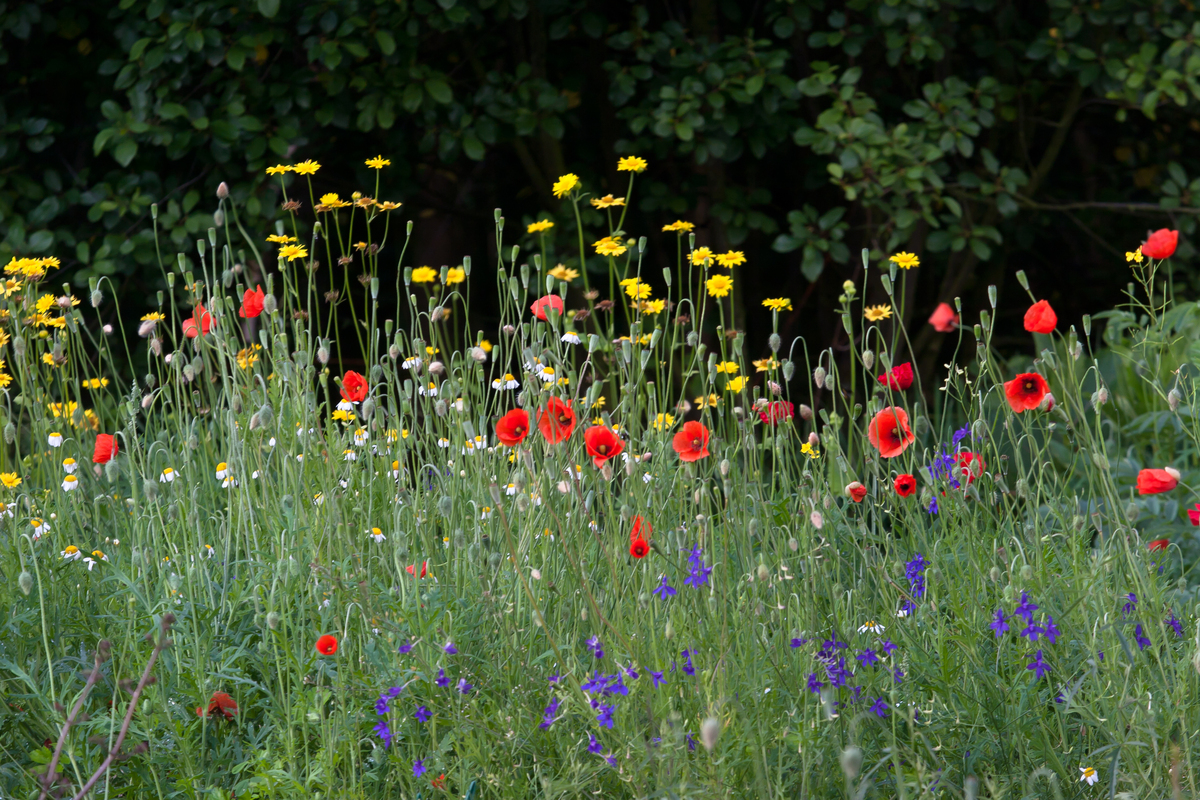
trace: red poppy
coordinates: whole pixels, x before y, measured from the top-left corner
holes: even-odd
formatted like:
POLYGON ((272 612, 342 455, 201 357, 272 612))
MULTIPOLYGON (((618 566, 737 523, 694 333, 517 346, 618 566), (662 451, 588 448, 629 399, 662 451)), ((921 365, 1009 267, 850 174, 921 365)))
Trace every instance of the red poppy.
POLYGON ((913 369, 910 361, 903 364, 895 366, 887 374, 878 376, 877 380, 881 384, 887 386, 893 390, 905 391, 910 388, 914 379, 913 369))
POLYGON ((781 422, 789 420, 793 415, 793 405, 790 401, 773 401, 767 405, 765 409, 759 412, 762 422, 774 426, 781 422))
POLYGON ((1028 332, 1047 334, 1053 332, 1057 324, 1057 316, 1047 300, 1040 300, 1028 309, 1024 317, 1024 327, 1028 332))
POLYGON ((710 431, 703 424, 697 421, 689 421, 684 424, 679 432, 673 437, 672 446, 683 462, 694 462, 710 455, 707 446, 710 431))
POLYGON ((957 455, 958 474, 964 485, 970 485, 974 479, 980 476, 986 465, 982 458, 979 454, 971 452, 964 452, 957 455))
POLYGON ((1168 538, 1162 538, 1160 539, 1152 540, 1147 544, 1149 552, 1156 552, 1165 551, 1169 547, 1170 541, 1168 538))
POLYGON ((900 497, 908 497, 915 493, 917 484, 914 476, 910 474, 903 474, 896 477, 894 483, 895 490, 900 497))
POLYGON ((511 447, 520 444, 526 437, 530 429, 528 413, 522 409, 513 409, 505 414, 497 421, 495 430, 497 438, 503 445, 511 447))
POLYGON ((1017 375, 1014 379, 1004 384, 1006 398, 1013 411, 1017 413, 1038 408, 1048 393, 1048 386, 1046 380, 1038 373, 1023 373, 1017 375))
POLYGON ((423 561, 419 576, 416 575, 415 565, 410 565, 406 567, 407 572, 415 577, 424 578, 427 574, 427 561, 423 561))
POLYGON ((632 520, 631 534, 630 535, 631 541, 644 538, 652 534, 652 525, 639 515, 635 515, 632 520))
POLYGON ((945 333, 954 331, 959 325, 960 320, 959 316, 949 304, 943 302, 938 305, 928 321, 938 332, 945 333))
POLYGON ((548 320, 547 311, 551 309, 557 312, 560 317, 563 313, 564 309, 564 304, 562 298, 557 295, 547 295, 540 298, 533 303, 530 308, 531 312, 540 320, 544 321, 548 320))
POLYGON ((1196 504, 1194 508, 1187 509, 1187 513, 1190 521, 1193 526, 1200 526, 1200 504, 1196 504))
POLYGON ((577 421, 576 415, 569 401, 565 402, 553 396, 548 402, 545 411, 540 411, 538 415, 538 429, 549 444, 557 444, 569 438, 575 429, 577 421))
POLYGON ((430 782, 432 787, 441 790, 445 788, 445 783, 446 779, 444 773, 439 775, 439 777, 431 780, 430 782))
POLYGON ((99 464, 103 464, 107 463, 118 454, 119 450, 117 441, 112 434, 99 434, 96 439, 93 458, 93 462, 99 464))
POLYGON ((599 468, 609 459, 619 455, 624 448, 624 443, 614 431, 603 425, 595 425, 590 427, 585 431, 584 436, 587 454, 592 457, 594 465, 599 468))
POLYGON ((362 375, 354 371, 347 371, 343 377, 340 393, 343 400, 351 402, 361 402, 366 399, 368 391, 368 384, 366 378, 362 375))
POLYGON ((261 314, 264 308, 265 294, 262 290, 261 285, 257 285, 256 290, 245 290, 242 306, 239 315, 245 318, 256 318, 261 314))
POLYGON ((330 656, 336 654, 338 647, 338 641, 336 637, 332 635, 322 635, 316 642, 316 650, 323 655, 330 656))
POLYGON ((212 717, 218 716, 226 719, 232 719, 238 712, 238 707, 236 702, 231 696, 223 692, 217 691, 212 694, 206 711, 200 707, 197 707, 196 712, 198 716, 203 717, 207 716, 212 717))
POLYGON ((629 551, 632 557, 639 559, 644 558, 650 551, 650 546, 647 541, 639 537, 632 540, 629 551))
POLYGON ((881 458, 891 458, 900 455, 916 439, 910 428, 907 413, 904 409, 895 406, 882 409, 870 422, 868 428, 868 438, 870 443, 880 450, 881 458))
POLYGON ((861 503, 867 493, 866 487, 856 480, 847 485, 845 491, 852 501, 856 503, 861 503))
POLYGON ((1139 473, 1137 479, 1137 489, 1141 495, 1164 493, 1173 490, 1179 482, 1180 473, 1174 469, 1169 467, 1161 469, 1142 469, 1139 473))
POLYGON ((1178 232, 1164 228, 1151 233, 1145 243, 1141 245, 1141 253, 1148 258, 1156 260, 1169 258, 1175 252, 1178 241, 1178 232))
POLYGON ((210 331, 212 323, 212 316, 201 303, 196 305, 193 311, 193 316, 182 321, 182 329, 184 334, 189 338, 195 338, 202 335, 207 335, 210 331), (196 322, 197 318, 201 321, 198 328, 196 322))

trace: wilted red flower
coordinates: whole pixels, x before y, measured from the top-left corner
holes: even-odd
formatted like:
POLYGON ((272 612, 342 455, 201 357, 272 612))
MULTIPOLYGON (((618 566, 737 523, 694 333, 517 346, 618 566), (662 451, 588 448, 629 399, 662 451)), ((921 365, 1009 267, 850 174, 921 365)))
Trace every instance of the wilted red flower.
MULTIPOLYGON (((1165 551, 1169 547, 1170 541, 1168 538, 1161 538, 1149 542, 1147 546, 1150 552, 1158 552, 1165 551)), ((1192 513, 1190 509, 1188 513, 1192 513)))
POLYGON ((1038 373, 1022 373, 1004 384, 1006 398, 1013 411, 1017 413, 1038 408, 1042 403, 1048 392, 1048 386, 1046 380, 1038 373))
POLYGON ((1150 259, 1159 260, 1168 258, 1175 252, 1178 241, 1178 231, 1170 230, 1164 228, 1151 233, 1146 241, 1140 248, 1143 255, 1150 259))
POLYGON ((212 316, 200 303, 195 306, 193 312, 193 316, 182 321, 182 329, 184 334, 189 338, 195 338, 202 335, 207 335, 210 331, 212 323, 212 316), (198 318, 200 320, 198 328, 196 321, 198 318))
POLYGON ((430 783, 432 787, 441 790, 445 788, 445 784, 446 780, 444 773, 439 775, 439 777, 431 780, 430 783))
POLYGON ((118 454, 119 450, 117 441, 112 434, 99 434, 96 440, 94 449, 93 462, 99 464, 103 464, 107 463, 118 454))
POLYGON ((495 430, 497 438, 503 445, 511 447, 520 444, 526 437, 530 429, 528 414, 524 409, 513 409, 505 414, 497 421, 495 430))
POLYGON ((710 455, 707 446, 710 431, 703 424, 697 421, 689 421, 684 424, 679 432, 673 437, 672 446, 683 462, 694 462, 710 455))
POLYGON ((910 361, 906 363, 892 367, 889 373, 878 376, 877 380, 881 384, 887 386, 893 390, 905 391, 911 387, 914 379, 914 372, 910 361))
POLYGON ((335 636, 326 634, 319 637, 316 643, 316 650, 323 655, 330 656, 336 654, 338 647, 338 641, 335 636))
POLYGON ((958 327, 960 320, 959 316, 949 304, 943 302, 938 305, 928 321, 934 327, 936 331, 944 333, 951 332, 958 327))
POLYGON ((557 295, 547 295, 540 298, 533 303, 530 308, 531 312, 540 320, 544 321, 548 320, 547 311, 551 309, 555 310, 560 315, 563 313, 564 305, 562 298, 557 295))
POLYGON ((845 491, 852 501, 856 503, 861 503, 867 493, 866 487, 858 481, 854 481, 846 486, 845 491))
POLYGON ((556 397, 552 397, 548 400, 546 410, 538 412, 538 429, 549 444, 557 444, 569 438, 575 429, 577 421, 576 415, 569 401, 565 402, 556 397))
POLYGON ((1180 473, 1172 467, 1159 469, 1155 468, 1149 469, 1142 469, 1139 473, 1137 479, 1137 489, 1141 495, 1164 493, 1173 490, 1179 482, 1180 473))
POLYGON ((915 493, 917 485, 914 475, 908 474, 903 474, 896 477, 894 483, 895 490, 900 497, 908 497, 915 493))
POLYGON ((909 426, 907 411, 895 406, 885 408, 878 412, 868 425, 868 438, 870 443, 878 449, 882 458, 891 458, 900 455, 916 439, 909 426))
POLYGON ((969 486, 975 478, 979 477, 987 466, 979 454, 971 452, 964 452, 957 455, 958 474, 964 484, 969 486))
POLYGON ((368 384, 366 378, 362 375, 354 371, 348 371, 343 375, 342 386, 340 392, 342 398, 349 402, 362 402, 366 398, 368 390, 368 384))
POLYGON ((1047 300, 1040 300, 1028 309, 1024 317, 1024 327, 1028 332, 1047 334, 1053 332, 1057 324, 1057 316, 1047 300))
POLYGON ((614 431, 603 425, 595 425, 590 427, 585 431, 584 436, 587 454, 592 458, 595 466, 600 467, 609 459, 619 455, 624 448, 624 443, 614 431))
POLYGON ((765 409, 759 412, 762 422, 774 426, 781 422, 788 420, 793 416, 793 405, 790 401, 773 401, 767 405, 765 409))
POLYGON ((203 717, 208 716, 210 717, 217 716, 227 719, 232 719, 238 712, 238 707, 236 702, 228 693, 217 691, 212 694, 206 711, 200 707, 197 707, 196 712, 198 716, 203 717))
POLYGON ((239 313, 243 318, 256 318, 261 314, 264 308, 265 294, 261 289, 261 285, 257 285, 255 290, 245 290, 243 299, 243 303, 239 313))
POLYGON ((427 574, 427 561, 423 561, 421 567, 419 577, 416 573, 415 565, 410 565, 406 567, 407 573, 415 577, 424 578, 427 574))

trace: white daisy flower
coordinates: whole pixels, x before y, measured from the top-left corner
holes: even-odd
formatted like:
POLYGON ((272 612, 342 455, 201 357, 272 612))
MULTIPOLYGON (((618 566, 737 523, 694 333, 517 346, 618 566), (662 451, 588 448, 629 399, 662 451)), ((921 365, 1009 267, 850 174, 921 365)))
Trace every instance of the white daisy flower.
POLYGON ((492 387, 497 390, 511 390, 519 388, 520 384, 511 373, 506 373, 503 377, 493 380, 492 387))
POLYGON ((368 533, 368 536, 377 544, 381 543, 387 539, 379 527, 373 527, 368 533))
POLYGON ((650 472, 645 472, 643 476, 643 482, 646 484, 652 483, 653 477, 650 472))
POLYGON ((425 386, 418 387, 418 391, 421 396, 436 397, 438 393, 438 389, 436 383, 430 382, 425 386))
POLYGON ((538 374, 543 381, 547 383, 553 383, 556 379, 557 376, 553 367, 547 366, 542 368, 538 374))
POLYGON ((259 478, 260 474, 259 470, 254 470, 251 475, 252 480, 256 480, 259 478))
POLYGON ((399 479, 400 475, 400 465, 398 460, 393 460, 392 465, 392 475, 394 479, 399 479))
POLYGON ((72 491, 78 488, 78 477, 70 474, 65 476, 62 485, 63 491, 72 491))
POLYGON ((343 399, 338 402, 336 408, 337 410, 346 411, 352 411, 357 404, 357 402, 343 399))
POLYGON ((211 558, 215 557, 215 550, 210 544, 205 544, 204 548, 201 552, 202 558, 211 558))
POLYGON ((78 547, 74 545, 68 545, 60 554, 63 559, 71 561, 82 559, 82 554, 78 547))
POLYGON ((313 501, 315 505, 319 506, 323 505, 325 499, 322 493, 316 493, 314 496, 313 501))
POLYGON ((38 517, 30 520, 31 525, 34 529, 34 537, 35 539, 48 532, 51 530, 50 525, 38 517))
POLYGON ((354 434, 354 444, 357 446, 361 446, 365 445, 369 437, 368 433, 365 428, 358 428, 354 434))
POLYGON ((576 345, 581 344, 581 340, 577 333, 573 331, 566 331, 561 337, 561 342, 576 345))
POLYGON ((215 477, 218 479, 223 479, 228 476, 229 472, 228 466, 226 462, 221 462, 216 466, 215 477))
POLYGON ((1085 782, 1089 785, 1093 785, 1097 783, 1099 779, 1099 775, 1096 769, 1089 767, 1080 767, 1081 776, 1079 781, 1085 782))
POLYGON ((514 483, 510 483, 505 486, 505 494, 508 496, 515 496, 517 492, 517 489, 514 483))
POLYGON ((485 520, 490 519, 492 515, 492 507, 486 506, 481 509, 480 519, 485 520))
POLYGON ((411 370, 417 367, 422 363, 422 359, 417 356, 412 356, 406 359, 401 363, 402 368, 411 370))
POLYGON ((236 488, 239 484, 237 480, 231 476, 229 476, 223 479, 222 488, 226 489, 229 488, 236 488))
POLYGON ((52 432, 48 435, 47 439, 49 446, 57 448, 63 443, 63 437, 61 433, 56 431, 57 432, 52 432))
POLYGON ((463 398, 460 397, 450 404, 453 409, 457 411, 461 412, 465 410, 465 403, 463 398))
POLYGON ((869 620, 859 627, 859 633, 867 633, 882 634, 885 630, 884 626, 872 620, 869 620))
POLYGON ((356 452, 352 449, 347 449, 343 451, 344 461, 353 462, 357 460, 357 456, 356 452))
POLYGON ((0 516, 7 516, 11 518, 14 517, 14 513, 16 508, 16 502, 10 504, 1 502, 0 503, 0 516))
POLYGON ((442 437, 437 440, 437 446, 444 449, 450 447, 450 442, 448 438, 442 437))
POLYGON ((174 469, 169 467, 163 469, 159 479, 160 482, 165 483, 173 482, 176 478, 177 474, 174 469))
POLYGON ((77 462, 72 458, 65 458, 62 463, 64 470, 69 474, 74 474, 78 468, 77 462))
POLYGON ((89 573, 95 567, 96 561, 90 557, 86 557, 82 560, 87 566, 89 573))
POLYGON ((268 441, 268 446, 272 448, 276 447, 276 438, 272 436, 268 441))

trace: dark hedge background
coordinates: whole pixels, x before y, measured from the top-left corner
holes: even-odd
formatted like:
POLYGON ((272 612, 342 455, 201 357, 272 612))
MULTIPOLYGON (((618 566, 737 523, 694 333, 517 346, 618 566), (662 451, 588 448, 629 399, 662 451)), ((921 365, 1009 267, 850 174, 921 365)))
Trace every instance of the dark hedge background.
MULTIPOLYGON (((907 283, 917 362, 928 373, 948 344, 923 322, 937 302, 962 295, 968 324, 986 304, 987 284, 1000 286, 1001 346, 1015 351, 1031 347, 1019 321, 1027 302, 1012 276, 1022 268, 1067 324, 1119 303, 1128 277, 1124 257, 1153 227, 1179 227, 1184 241, 1173 264, 1184 284, 1194 284, 1192 237, 1197 206, 1200 13, 1191 2, 1128 0, 993 2, 989 0, 700 0, 646 3, 589 0, 209 0, 205 2, 48 0, 38 3, 0 3, 3 80, 0 108, 0 257, 55 254, 64 262, 60 277, 80 287, 101 274, 116 279, 125 311, 142 313, 162 284, 150 232, 149 204, 157 201, 168 248, 190 254, 211 223, 217 184, 227 180, 251 230, 267 235, 280 213, 278 191, 264 167, 315 158, 318 191, 372 191, 373 175, 362 160, 380 153, 391 159, 380 198, 405 202, 398 219, 417 223, 406 266, 456 264, 467 254, 485 279, 494 263, 493 208, 504 208, 507 240, 533 250, 524 224, 548 214, 564 246, 555 258, 578 268, 570 209, 549 193, 554 178, 570 170, 600 193, 625 194, 616 157, 636 153, 652 163, 638 184, 626 231, 649 238, 648 275, 673 262, 675 246, 660 226, 678 217, 697 223, 698 244, 746 251, 734 317, 755 351, 765 348, 764 295, 793 297, 784 337, 804 335, 811 346, 847 347, 835 309, 841 283, 860 271, 859 249, 915 251, 923 262, 907 283)), ((486 316, 491 281, 475 277, 475 293, 486 316)), ((587 235, 602 233, 599 216, 588 216, 587 235)))

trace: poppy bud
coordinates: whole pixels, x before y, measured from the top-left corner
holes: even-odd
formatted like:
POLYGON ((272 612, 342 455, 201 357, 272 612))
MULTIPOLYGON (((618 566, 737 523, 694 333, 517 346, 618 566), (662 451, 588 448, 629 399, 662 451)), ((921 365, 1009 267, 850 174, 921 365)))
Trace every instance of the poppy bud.
MULTIPOLYGON (((674 627, 670 621, 668 621, 665 628, 664 633, 664 639, 670 640, 674 638, 674 627)), ((1197 667, 1198 671, 1200 671, 1200 667, 1197 667)))
POLYGON ((1200 650, 1197 650, 1194 654, 1192 658, 1192 664, 1194 669, 1200 674, 1200 650))
POLYGON ((263 308, 265 312, 269 314, 274 313, 277 309, 277 302, 272 294, 266 294, 263 299, 263 308))
POLYGON ((445 369, 444 363, 440 361, 435 361, 429 364, 429 372, 436 375, 440 375, 444 373, 445 369))
POLYGON ((105 324, 102 328, 102 332, 106 335, 111 335, 113 332, 113 328, 111 324, 105 324))
POLYGON ((148 320, 143 322, 139 325, 138 332, 139 337, 144 338, 148 337, 155 329, 157 324, 157 320, 148 320))
POLYGON ((30 594, 33 587, 33 577, 27 570, 22 570, 18 578, 18 585, 23 594, 27 596, 30 594))
POLYGON ((772 353, 778 353, 781 346, 781 337, 776 333, 772 333, 767 340, 772 353))
POLYGON ((1020 575, 1023 580, 1027 581, 1032 579, 1033 574, 1033 570, 1030 565, 1026 564, 1021 567, 1020 571, 1020 575))
POLYGON ((1074 359, 1074 360, 1078 360, 1082 355, 1083 350, 1081 342, 1075 342, 1071 349, 1071 353, 1074 359))
POLYGON ((1106 388, 1102 386, 1102 387, 1092 394, 1092 405, 1097 410, 1108 401, 1109 394, 1106 388))
POLYGON ((998 566, 994 566, 989 570, 989 575, 990 579, 994 582, 998 582, 1001 577, 1001 571, 998 566))
POLYGON ((1125 517, 1130 524, 1135 523, 1139 515, 1139 510, 1136 503, 1130 502, 1125 509, 1125 517))
POLYGON ((4 438, 7 443, 12 444, 15 440, 16 429, 13 423, 9 422, 4 426, 4 438))
POLYGON ((19 357, 24 357, 26 350, 26 345, 24 339, 20 338, 12 339, 12 344, 15 355, 19 357))
POLYGON ((723 459, 719 464, 719 468, 720 474, 724 477, 728 475, 731 467, 730 463, 727 459, 723 459))
POLYGON ((437 507, 440 514, 444 517, 449 517, 453 509, 453 498, 448 495, 443 495, 438 501, 437 507))
POLYGON ((448 405, 442 398, 436 401, 434 409, 437 416, 441 417, 445 417, 448 412, 448 405))
POLYGON ((318 348, 317 355, 318 362, 322 365, 327 365, 330 357, 329 349, 323 345, 318 348))
POLYGON ((820 438, 818 434, 814 431, 809 433, 808 439, 808 443, 813 447, 817 447, 820 443, 820 438))
POLYGON ((480 347, 473 347, 470 351, 470 356, 476 363, 485 363, 488 357, 486 352, 480 347))
POLYGON ((824 388, 826 377, 826 372, 823 367, 818 366, 813 373, 813 379, 818 388, 824 388))
POLYGON ((219 228, 224 226, 225 218, 223 210, 217 209, 213 214, 213 223, 215 227, 219 228))
POLYGON ((98 308, 103 300, 103 293, 98 289, 91 291, 90 297, 90 301, 93 308, 98 308))
POLYGON ((769 568, 764 564, 760 563, 757 568, 756 572, 757 578, 760 582, 766 582, 770 576, 769 568))
POLYGON ((835 378, 834 374, 830 373, 825 376, 824 382, 825 388, 831 391, 834 389, 835 378))
POLYGON ((502 330, 506 335, 510 336, 514 334, 516 330, 514 326, 510 324, 506 324, 502 329, 502 330))
POLYGON ((148 501, 153 502, 157 499, 159 490, 158 483, 152 479, 146 479, 143 483, 143 491, 148 501))
POLYGON ((803 421, 811 421, 813 417, 813 409, 805 404, 801 404, 799 407, 799 415, 803 421))
POLYGON ((216 192, 217 199, 225 199, 229 197, 229 189, 226 182, 223 181, 219 183, 216 192))
POLYGON ((813 510, 810 515, 810 521, 814 527, 819 530, 823 527, 823 517, 819 511, 813 510))
POLYGON ((1177 388, 1173 388, 1168 394, 1167 398, 1169 407, 1172 412, 1178 411, 1177 410, 1183 397, 1177 388))
POLYGON ((793 552, 797 552, 799 547, 799 541, 794 537, 790 537, 788 543, 789 549, 793 552))
POLYGON ((869 350, 863 351, 861 356, 864 367, 868 370, 873 368, 875 360, 875 356, 873 352, 869 350))

